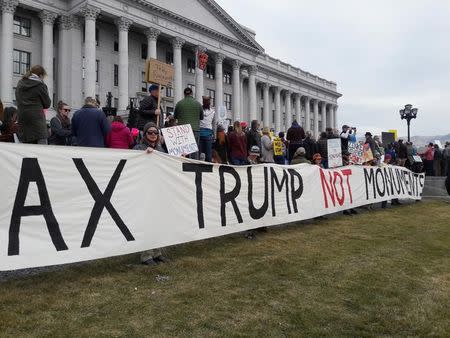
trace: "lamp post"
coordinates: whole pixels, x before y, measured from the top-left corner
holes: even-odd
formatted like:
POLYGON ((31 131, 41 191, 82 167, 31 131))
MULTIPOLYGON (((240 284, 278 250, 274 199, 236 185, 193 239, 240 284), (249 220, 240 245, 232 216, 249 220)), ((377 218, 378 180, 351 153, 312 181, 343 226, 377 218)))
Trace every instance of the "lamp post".
POLYGON ((402 109, 399 111, 401 119, 405 119, 407 120, 408 138, 408 142, 410 142, 410 122, 411 120, 417 118, 418 108, 413 108, 411 104, 407 104, 404 109, 402 109))

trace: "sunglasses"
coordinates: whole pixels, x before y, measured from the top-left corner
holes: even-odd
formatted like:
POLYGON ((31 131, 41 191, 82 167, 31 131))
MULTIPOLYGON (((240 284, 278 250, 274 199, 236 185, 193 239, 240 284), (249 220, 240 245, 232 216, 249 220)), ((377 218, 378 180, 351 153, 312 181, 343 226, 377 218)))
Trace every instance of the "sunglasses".
POLYGON ((65 113, 66 112, 71 112, 71 109, 63 109, 65 113))
POLYGON ((157 131, 147 131, 146 134, 149 135, 159 135, 159 132, 157 131))

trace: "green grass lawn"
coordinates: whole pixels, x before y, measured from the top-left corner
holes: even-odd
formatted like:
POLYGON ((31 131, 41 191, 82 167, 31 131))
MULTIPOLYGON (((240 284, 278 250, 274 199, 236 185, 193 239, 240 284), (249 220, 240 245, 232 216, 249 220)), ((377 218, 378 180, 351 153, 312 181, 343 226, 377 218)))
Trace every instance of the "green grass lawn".
POLYGON ((131 337, 166 336, 352 336, 362 337, 381 336, 450 336, 450 204, 443 202, 425 202, 365 213, 351 217, 340 217, 270 229, 252 241, 236 235, 177 246, 166 251, 172 263, 150 268, 139 264, 138 254, 92 262, 29 277, 0 282, 0 336, 127 336, 131 337), (170 278, 161 281, 158 275, 170 278))

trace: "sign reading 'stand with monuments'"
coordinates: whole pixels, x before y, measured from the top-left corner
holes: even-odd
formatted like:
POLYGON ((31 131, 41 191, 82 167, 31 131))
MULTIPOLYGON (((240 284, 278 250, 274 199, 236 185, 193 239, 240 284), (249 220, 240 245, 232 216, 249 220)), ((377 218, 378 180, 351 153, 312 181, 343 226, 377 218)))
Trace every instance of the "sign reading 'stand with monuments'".
POLYGON ((2 143, 0 147, 0 187, 0 271, 82 261, 125 254, 219 236, 261 227, 303 220, 360 206, 397 198, 420 199, 424 183, 424 175, 414 173, 402 167, 389 166, 383 167, 350 166, 327 170, 314 165, 303 164, 291 166, 268 164, 248 166, 231 166, 206 163, 155 152, 148 154, 142 151, 12 144, 2 143))

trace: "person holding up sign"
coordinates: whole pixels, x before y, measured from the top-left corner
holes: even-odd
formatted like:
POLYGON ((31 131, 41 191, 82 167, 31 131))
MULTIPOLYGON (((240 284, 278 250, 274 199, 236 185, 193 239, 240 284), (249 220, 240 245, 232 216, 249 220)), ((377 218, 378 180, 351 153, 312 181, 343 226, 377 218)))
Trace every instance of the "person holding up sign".
MULTIPOLYGON (((163 112, 160 106, 158 108, 159 87, 158 85, 152 84, 149 88, 150 95, 144 98, 140 103, 138 114, 137 129, 143 131, 144 126, 149 122, 157 123, 158 116, 162 116, 163 112)), ((163 118, 159 118, 160 123, 163 122, 163 118)))

